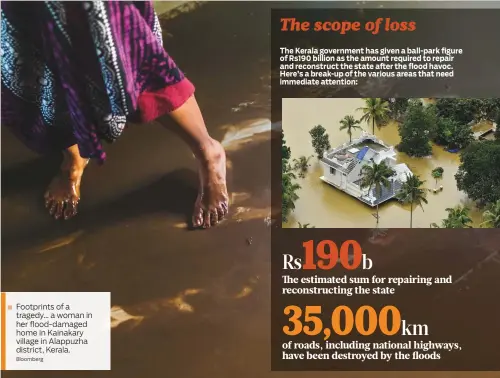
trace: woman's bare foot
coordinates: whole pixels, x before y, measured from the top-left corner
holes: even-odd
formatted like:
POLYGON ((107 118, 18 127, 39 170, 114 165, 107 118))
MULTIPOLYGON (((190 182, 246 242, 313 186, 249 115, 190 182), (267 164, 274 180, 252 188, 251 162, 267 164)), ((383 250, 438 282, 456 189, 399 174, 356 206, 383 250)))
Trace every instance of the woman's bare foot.
POLYGON ((64 152, 64 157, 60 171, 51 182, 45 194, 45 205, 51 215, 56 219, 64 218, 66 220, 76 215, 80 198, 80 186, 83 173, 89 161, 88 159, 81 158, 77 146, 73 146, 64 152))
POLYGON ((196 154, 199 166, 199 172, 200 186, 197 199, 195 203, 192 222, 194 227, 210 228, 218 223, 228 214, 229 202, 226 183, 226 158, 224 149, 220 143, 211 139, 201 147, 201 153, 196 154))

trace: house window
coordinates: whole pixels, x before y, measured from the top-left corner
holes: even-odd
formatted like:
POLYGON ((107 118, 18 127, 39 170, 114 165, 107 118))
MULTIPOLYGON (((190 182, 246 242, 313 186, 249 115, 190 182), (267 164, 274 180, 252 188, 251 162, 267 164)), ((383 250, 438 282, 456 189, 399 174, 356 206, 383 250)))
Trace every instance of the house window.
POLYGON ((336 169, 332 167, 330 167, 330 173, 331 175, 335 175, 336 173, 336 169))

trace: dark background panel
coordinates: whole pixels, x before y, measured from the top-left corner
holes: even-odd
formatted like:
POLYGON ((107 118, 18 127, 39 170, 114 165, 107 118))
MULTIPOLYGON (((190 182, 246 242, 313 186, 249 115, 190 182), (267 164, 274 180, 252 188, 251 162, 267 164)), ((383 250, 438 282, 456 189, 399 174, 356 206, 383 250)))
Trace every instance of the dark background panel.
MULTIPOLYGON (((305 229, 275 229, 272 236, 272 358, 273 370, 336 370, 449 371, 499 371, 498 351, 500 347, 499 332, 500 304, 496 299, 500 294, 498 279, 500 271, 499 254, 496 247, 500 241, 500 234, 494 229, 446 230, 412 229, 391 229, 385 238, 386 244, 378 243, 371 230, 305 229), (381 342, 385 341, 400 342, 411 341, 458 342, 463 350, 450 352, 442 352, 440 360, 399 360, 388 363, 380 361, 301 360, 282 360, 282 343, 292 340, 305 343, 315 341, 322 343, 322 336, 312 337, 303 335, 288 337, 282 333, 283 326, 289 324, 283 312, 285 307, 291 305, 321 305, 323 309, 323 321, 326 326, 330 321, 331 312, 337 305, 346 305, 355 310, 364 304, 379 309, 387 305, 395 305, 408 324, 428 324, 430 336, 384 336, 378 333, 368 337, 353 333, 347 336, 331 336, 329 341, 381 342), (282 275, 296 277, 314 276, 323 277, 341 277, 346 274, 350 277, 403 277, 451 277, 453 283, 427 286, 423 284, 383 285, 366 284, 345 286, 383 287, 387 286, 396 288, 395 294, 391 295, 298 295, 282 295, 282 287, 334 287, 336 284, 283 284, 282 275), (324 239, 333 240, 339 245, 345 240, 354 239, 361 244, 364 254, 373 261, 373 269, 350 272, 338 266, 330 271, 283 270, 283 254, 291 254, 297 257, 304 257, 302 242, 309 240, 319 241, 324 239)), ((286 351, 296 353, 300 351, 286 351)))
MULTIPOLYGON (((500 329, 495 319, 500 318, 500 306, 494 302, 498 295, 498 249, 500 234, 495 230, 446 230, 412 229, 389 230, 389 244, 379 245, 370 242, 372 230, 283 229, 274 227, 272 233, 272 370, 428 370, 463 370, 490 371, 499 370, 498 355, 500 329), (354 307, 364 304, 381 305, 387 298, 359 297, 281 296, 282 280, 282 253, 302 254, 302 241, 328 239, 338 242, 352 238, 362 242, 366 253, 375 260, 375 268, 369 273, 384 276, 401 276, 416 275, 443 276, 452 275, 454 284, 437 287, 406 286, 397 290, 396 294, 390 298, 414 322, 428 324, 432 334, 427 340, 460 342, 462 347, 460 352, 446 352, 441 360, 413 361, 401 361, 392 364, 351 361, 281 361, 282 343, 290 339, 283 336, 282 327, 287 323, 282 309, 288 305, 322 305, 329 310, 341 303, 348 303, 354 307)), ((500 55, 497 38, 500 33, 498 2, 473 4, 469 3, 373 3, 363 4, 364 9, 351 9, 361 6, 351 3, 296 3, 292 7, 309 9, 290 9, 291 5, 282 4, 273 9, 271 18, 272 96, 272 121, 281 121, 281 103, 283 98, 299 97, 498 97, 500 90, 500 55), (427 48, 438 47, 461 48, 465 53, 456 60, 454 79, 366 79, 356 87, 306 88, 279 87, 279 47, 355 48, 360 47, 418 47, 427 48), (294 17, 301 20, 373 20, 379 17, 389 17, 400 21, 407 20, 417 21, 417 31, 410 33, 385 33, 374 36, 362 32, 345 35, 311 32, 280 32, 280 17, 294 17), (466 9, 473 6, 487 7, 492 9, 466 9), (412 9, 418 7, 431 9, 412 9)), ((280 170, 281 150, 280 138, 277 134, 272 143, 272 167, 273 207, 278 207, 281 196, 280 170)), ((302 272, 286 273, 299 276, 302 272)), ((319 271, 312 274, 326 274, 319 271)))
POLYGON ((496 97, 500 90, 500 76, 498 68, 500 64, 500 51, 497 37, 500 33, 500 10, 468 9, 451 10, 447 9, 297 9, 274 9, 271 16, 272 46, 273 98, 296 97, 314 97, 319 94, 299 88, 279 87, 279 61, 280 47, 357 48, 365 47, 376 48, 402 48, 406 47, 439 48, 444 47, 462 49, 465 53, 454 60, 455 74, 453 78, 439 79, 374 79, 366 78, 360 81, 359 86, 342 88, 338 87, 324 88, 320 97, 434 97, 445 96, 468 97, 496 97), (354 32, 343 35, 333 32, 281 32, 280 18, 293 18, 303 21, 315 21, 338 20, 359 21, 363 24, 381 17, 402 21, 416 21, 417 29, 412 32, 382 32, 376 36, 364 31, 354 32))

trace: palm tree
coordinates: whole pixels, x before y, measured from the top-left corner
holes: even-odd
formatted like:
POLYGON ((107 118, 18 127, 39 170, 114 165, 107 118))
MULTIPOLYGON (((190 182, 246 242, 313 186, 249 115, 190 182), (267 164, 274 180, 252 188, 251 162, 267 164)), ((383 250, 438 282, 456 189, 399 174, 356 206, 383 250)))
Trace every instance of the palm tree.
POLYGON ((300 156, 299 159, 295 159, 293 160, 294 164, 294 168, 293 169, 298 172, 298 176, 301 178, 305 178, 307 172, 309 167, 311 166, 309 163, 310 159, 314 156, 304 157, 306 156, 300 156))
MULTIPOLYGON (((389 189, 391 188, 392 182, 388 179, 395 174, 394 170, 390 167, 383 160, 380 164, 375 163, 372 158, 371 162, 373 163, 371 165, 367 164, 362 167, 361 172, 362 178, 360 186, 362 189, 367 188, 369 194, 374 187, 375 191, 377 197, 381 197, 382 187, 389 189)), ((379 205, 377 201, 376 210, 376 220, 378 226, 379 220, 379 205)))
POLYGON ((363 115, 360 121, 370 123, 372 124, 372 133, 375 134, 375 125, 379 126, 380 125, 387 120, 390 113, 389 103, 380 98, 364 98, 365 106, 357 109, 362 111, 363 115))
POLYGON ((339 130, 341 131, 346 129, 350 139, 350 142, 352 142, 352 134, 353 130, 360 129, 363 127, 359 126, 360 121, 353 119, 355 118, 351 115, 346 115, 340 122, 341 126, 339 130))
POLYGON ((492 228, 500 228, 500 200, 497 201, 497 202, 490 206, 490 208, 483 213, 483 216, 484 222, 480 225, 492 228))
POLYGON ((410 204, 410 228, 412 228, 413 220, 413 211, 415 206, 419 206, 424 212, 423 205, 428 203, 426 198, 428 190, 421 186, 426 182, 421 180, 420 181, 420 177, 416 175, 411 175, 407 174, 407 180, 403 183, 401 188, 397 195, 397 197, 402 203, 406 204, 410 204))
POLYGON ((442 220, 442 224, 441 227, 434 223, 430 227, 437 228, 472 228, 471 224, 472 220, 469 216, 469 210, 467 207, 457 206, 454 208, 445 208, 448 213, 448 217, 442 220))
POLYGON ((315 228, 315 226, 310 226, 310 223, 303 224, 299 222, 298 223, 298 228, 315 228))
POLYGON ((472 223, 472 219, 469 216, 469 209, 466 207, 458 206, 454 208, 447 208, 446 210, 448 213, 448 218, 443 221, 443 228, 471 228, 470 223, 472 223))
POLYGON ((431 173, 433 178, 435 179, 435 186, 437 187, 438 178, 439 179, 441 179, 443 175, 444 171, 445 170, 441 167, 436 167, 438 168, 433 169, 431 173))

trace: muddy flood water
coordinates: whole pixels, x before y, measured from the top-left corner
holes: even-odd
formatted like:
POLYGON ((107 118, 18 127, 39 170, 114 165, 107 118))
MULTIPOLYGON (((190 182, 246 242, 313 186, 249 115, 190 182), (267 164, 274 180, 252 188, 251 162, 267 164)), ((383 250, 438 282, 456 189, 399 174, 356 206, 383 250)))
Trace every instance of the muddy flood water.
MULTIPOLYGON (((296 203, 296 208, 285 227, 298 227, 298 222, 321 228, 367 228, 374 227, 376 223, 374 216, 375 210, 347 194, 323 182, 320 178, 323 174, 318 158, 314 157, 310 161, 311 166, 306 177, 296 181, 302 186, 298 193, 300 198, 296 203)), ((337 99, 283 99, 283 128, 287 144, 291 149, 292 158, 314 155, 309 130, 319 124, 326 128, 332 148, 349 141, 349 137, 346 131, 340 131, 340 120, 346 115, 352 115, 357 119, 361 119, 362 113, 355 110, 363 105, 362 99, 349 98, 337 99)), ((407 164, 412 171, 426 181, 424 187, 434 190, 436 183, 431 174, 432 169, 439 167, 444 168, 443 178, 438 181, 438 186, 443 186, 443 191, 436 193, 431 192, 427 194, 428 204, 414 210, 413 219, 413 228, 428 228, 432 222, 440 224, 447 215, 446 209, 460 205, 470 207, 470 215, 474 222, 474 227, 478 227, 481 222, 481 214, 463 192, 457 190, 455 176, 460 162, 458 154, 448 152, 438 146, 433 146, 432 158, 412 158, 403 153, 398 153, 398 162, 407 164)), ((380 218, 379 227, 386 228, 410 228, 410 207, 400 205, 396 199, 381 205, 379 209, 380 218)), ((380 129, 376 128, 375 135, 389 145, 396 146, 400 141, 396 122, 392 122, 380 129)), ((372 132, 371 126, 364 123, 360 126, 368 132, 372 132)), ((359 136, 362 130, 354 130, 353 138, 359 136)))
POLYGON ((109 158, 102 167, 91 163, 83 177, 81 207, 77 217, 67 222, 51 220, 43 205, 43 193, 60 162, 60 157, 38 157, 20 144, 7 129, 2 128, 2 292, 60 291, 111 291, 112 353, 112 372, 45 372, 41 371, 1 372, 4 377, 151 377, 256 377, 267 372, 269 307, 270 221, 270 107, 268 23, 270 5, 242 3, 222 4, 216 3, 179 14, 174 19, 161 17, 166 48, 197 88, 196 95, 211 135, 226 146, 228 161, 228 184, 232 205, 228 219, 218 227, 207 231, 190 231, 186 227, 197 192, 196 164, 190 151, 175 135, 157 124, 131 125, 117 143, 105 146, 109 158), (261 362, 246 374, 242 374, 249 360, 261 362), (255 30, 256 19, 263 27, 255 30))

